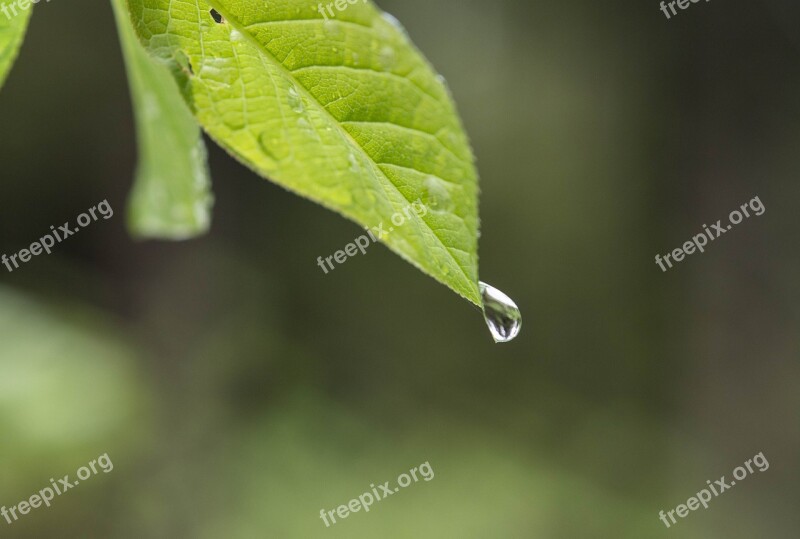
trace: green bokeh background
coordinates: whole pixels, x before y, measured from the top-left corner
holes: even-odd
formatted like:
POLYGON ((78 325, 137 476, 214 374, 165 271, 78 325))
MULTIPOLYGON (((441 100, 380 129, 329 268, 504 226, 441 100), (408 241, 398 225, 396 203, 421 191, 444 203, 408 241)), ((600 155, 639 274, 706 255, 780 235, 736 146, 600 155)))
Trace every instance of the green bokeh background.
POLYGON ((106 198, 116 212, 12 273, 0 273, 0 505, 11 506, 106 452, 115 466, 10 526, 0 519, 0 537, 25 538, 537 538, 795 538, 800 530, 800 280, 800 213, 800 8, 788 0, 700 2, 667 21, 655 1, 385 0, 379 4, 403 22, 413 39, 448 81, 473 142, 482 178, 481 277, 513 297, 525 314, 523 333, 513 344, 494 346, 477 310, 378 245, 326 275, 315 264, 361 234, 356 226, 253 175, 212 145, 210 158, 216 197, 212 233, 186 243, 133 242, 124 228, 124 207, 135 165, 135 137, 126 81, 110 6, 96 0, 56 0, 38 5, 19 61, 0 96, 0 253, 11 254, 106 198), (757 195, 768 209, 664 274, 652 261, 757 195), (657 517, 761 451, 771 465, 667 530, 657 517), (318 515, 428 460, 436 475, 327 529, 318 515))

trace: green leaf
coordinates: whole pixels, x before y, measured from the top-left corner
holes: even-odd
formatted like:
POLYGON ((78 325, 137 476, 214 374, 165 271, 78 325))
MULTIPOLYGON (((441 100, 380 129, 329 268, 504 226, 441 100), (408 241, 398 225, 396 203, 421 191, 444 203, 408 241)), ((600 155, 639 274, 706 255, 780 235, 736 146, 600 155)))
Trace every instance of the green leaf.
POLYGON ((1 89, 11 68, 15 60, 24 37, 32 10, 31 5, 24 9, 19 8, 16 3, 0 5, 0 87, 1 89))
POLYGON ((199 125, 186 105, 167 65, 150 56, 139 41, 132 27, 125 0, 112 0, 128 74, 137 125, 139 160, 134 187, 130 197, 128 211, 128 227, 134 235, 145 238, 168 239, 184 239, 206 233, 210 225, 210 214, 213 201, 205 147, 199 125))
POLYGON ((478 188, 472 153, 446 86, 410 41, 398 22, 368 1, 349 4, 326 21, 318 10, 318 0, 129 0, 136 30, 149 50, 171 66, 193 111, 210 136, 253 171, 292 191, 328 207, 368 228, 382 224, 389 233, 381 239, 396 253, 474 303, 480 304, 477 261, 478 188), (430 209, 423 217, 404 210, 418 199, 430 209), (392 226, 391 217, 408 214, 408 223, 392 226), (180 70, 182 62, 191 68, 180 70))

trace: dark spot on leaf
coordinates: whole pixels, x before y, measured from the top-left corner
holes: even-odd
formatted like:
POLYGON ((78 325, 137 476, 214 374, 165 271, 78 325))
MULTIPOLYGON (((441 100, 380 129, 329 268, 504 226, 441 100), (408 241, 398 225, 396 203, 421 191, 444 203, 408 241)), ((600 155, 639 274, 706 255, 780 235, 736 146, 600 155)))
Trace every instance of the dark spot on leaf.
POLYGON ((214 9, 210 9, 210 14, 216 23, 221 24, 225 21, 222 15, 214 9))

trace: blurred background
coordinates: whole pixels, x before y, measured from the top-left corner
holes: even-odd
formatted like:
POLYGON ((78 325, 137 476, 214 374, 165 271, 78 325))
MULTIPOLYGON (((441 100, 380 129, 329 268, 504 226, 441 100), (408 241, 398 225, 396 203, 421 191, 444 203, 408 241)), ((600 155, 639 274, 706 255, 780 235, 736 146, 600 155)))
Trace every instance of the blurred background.
POLYGON ((10 525, 0 519, 0 537, 27 538, 541 538, 796 538, 800 529, 800 304, 799 257, 800 5, 790 0, 700 2, 667 21, 656 2, 507 0, 383 0, 378 4, 402 21, 414 41, 449 82, 477 154, 482 180, 481 278, 508 293, 523 310, 524 330, 512 344, 494 346, 479 311, 379 245, 325 275, 315 263, 359 235, 357 226, 256 176, 210 143, 216 205, 212 233, 187 243, 134 242, 125 230, 124 209, 136 162, 135 135, 127 84, 110 6, 95 0, 54 1, 38 4, 19 60, 0 96, 0 253, 12 254, 106 198, 116 212, 11 273, 0 270, 0 505, 12 506, 106 452, 115 466, 10 525), (653 261, 758 195, 767 209, 664 274, 653 261), (325 529, 319 510, 330 510, 428 460, 436 476, 325 529), (669 529, 657 518, 761 451, 771 464, 669 529))

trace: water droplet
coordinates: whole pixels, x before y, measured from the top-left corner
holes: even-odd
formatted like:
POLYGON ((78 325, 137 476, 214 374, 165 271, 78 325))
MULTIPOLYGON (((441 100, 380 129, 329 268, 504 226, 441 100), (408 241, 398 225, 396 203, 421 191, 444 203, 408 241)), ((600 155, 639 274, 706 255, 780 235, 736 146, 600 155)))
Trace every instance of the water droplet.
POLYGON ((378 58, 380 64, 384 71, 391 71, 395 67, 396 63, 396 54, 394 48, 387 45, 382 47, 379 53, 378 58))
POLYGON ((358 161, 356 157, 353 153, 349 153, 348 155, 348 159, 350 166, 350 170, 355 173, 358 174, 361 172, 361 168, 358 161))
POLYGON ((305 111, 305 107, 301 98, 297 90, 294 86, 291 86, 288 91, 288 102, 292 109, 299 114, 303 113, 305 111))
POLYGON ((222 115, 223 122, 231 131, 238 131, 243 130, 246 124, 244 116, 240 111, 231 111, 222 115))
POLYGON ((305 131, 313 131, 313 128, 311 124, 306 118, 302 117, 297 120, 297 124, 299 128, 305 131))
POLYGON ((156 121, 163 116, 163 112, 160 106, 160 101, 154 92, 145 91, 142 96, 142 104, 143 102, 142 110, 144 117, 151 121, 156 121))
POLYGON ((259 144, 262 154, 262 166, 268 169, 276 169, 278 165, 278 159, 274 155, 270 147, 266 136, 262 135, 259 139, 259 144))
POLYGON ((484 318, 495 342, 500 343, 508 342, 514 339, 520 333, 522 322, 521 313, 514 301, 501 291, 481 281, 479 285, 483 303, 484 318))
POLYGON ((343 32, 342 28, 337 19, 328 19, 323 24, 324 31, 328 34, 328 38, 337 39, 341 38, 343 32))
POLYGON ((423 183, 422 201, 424 205, 433 211, 442 212, 452 210, 453 204, 447 183, 440 179, 434 176, 428 176, 423 183))
POLYGON ((447 136, 448 143, 449 142, 452 146, 453 147, 458 147, 458 146, 461 142, 461 141, 458 136, 458 135, 453 132, 449 132, 447 136))
POLYGON ((274 133, 270 133, 265 131, 258 137, 258 141, 262 156, 262 165, 269 169, 276 169, 281 161, 289 157, 290 153, 286 144, 281 138, 274 133))

